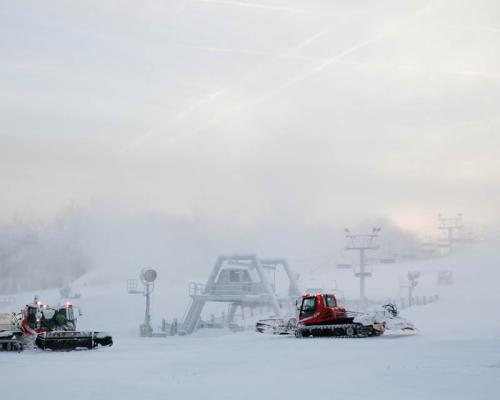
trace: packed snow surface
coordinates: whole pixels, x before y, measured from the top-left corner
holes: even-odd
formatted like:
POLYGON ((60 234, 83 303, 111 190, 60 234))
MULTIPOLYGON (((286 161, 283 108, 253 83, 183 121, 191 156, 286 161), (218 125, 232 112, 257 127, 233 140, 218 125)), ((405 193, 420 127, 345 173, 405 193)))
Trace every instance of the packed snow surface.
MULTIPOLYGON (((187 337, 137 338, 137 326, 142 316, 141 299, 125 294, 122 283, 78 287, 84 315, 79 322, 80 328, 108 331, 114 336, 114 346, 91 351, 59 352, 26 351, 22 353, 0 353, 0 384, 2 388, 2 399, 18 399, 28 390, 37 396, 78 399, 313 399, 321 398, 368 399, 495 399, 500 396, 500 296, 495 280, 487 277, 498 276, 495 250, 479 245, 472 251, 438 261, 439 265, 454 268, 455 285, 429 288, 439 290, 440 300, 434 303, 405 310, 401 313, 419 328, 418 334, 394 334, 364 339, 299 339, 289 336, 265 335, 250 331, 235 333, 220 329, 202 330, 187 337)), ((157 313, 161 303, 167 308, 169 301, 174 302, 174 291, 168 291, 153 298, 157 313)), ((386 280, 380 281, 375 273, 370 285, 382 286, 386 280)), ((420 267, 431 266, 437 262, 430 260, 420 267)), ((394 267, 406 270, 407 266, 394 267)), ((187 306, 187 294, 183 297, 187 306)))

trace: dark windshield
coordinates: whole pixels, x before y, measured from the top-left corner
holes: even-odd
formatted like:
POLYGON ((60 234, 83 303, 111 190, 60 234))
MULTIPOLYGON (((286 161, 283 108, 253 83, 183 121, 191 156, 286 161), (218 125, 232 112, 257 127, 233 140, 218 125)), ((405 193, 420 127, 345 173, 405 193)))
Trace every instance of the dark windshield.
POLYGON ((56 312, 54 309, 48 308, 42 308, 41 310, 41 314, 40 323, 41 329, 48 330, 53 330, 55 326, 55 322, 54 317, 56 312))
POLYGON ((55 313, 54 318, 56 325, 58 329, 67 329, 72 330, 70 329, 75 329, 74 317, 72 308, 61 308, 55 313))
POLYGON ((335 296, 331 295, 325 295, 324 297, 327 308, 328 307, 332 308, 337 307, 337 302, 335 296))
POLYGON ((313 315, 316 310, 316 299, 315 297, 312 297, 303 299, 300 314, 301 317, 307 317, 311 315, 313 315))
POLYGON ((73 310, 70 308, 63 308, 59 309, 49 308, 41 308, 41 317, 40 321, 41 329, 46 330, 71 330, 75 329, 75 325, 74 321, 73 310))
POLYGON ((36 308, 29 308, 28 311, 28 323, 30 328, 32 329, 36 329, 37 327, 37 318, 36 314, 37 312, 36 308))

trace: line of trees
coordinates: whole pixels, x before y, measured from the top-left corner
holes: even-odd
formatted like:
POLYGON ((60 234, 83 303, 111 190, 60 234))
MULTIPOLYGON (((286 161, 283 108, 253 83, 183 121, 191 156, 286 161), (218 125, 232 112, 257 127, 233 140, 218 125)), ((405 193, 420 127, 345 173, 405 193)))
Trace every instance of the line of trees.
POLYGON ((61 287, 85 273, 89 269, 90 261, 86 249, 86 235, 81 219, 71 213, 67 213, 48 223, 38 222, 15 221, 0 226, 0 294, 7 294, 21 291, 61 287))

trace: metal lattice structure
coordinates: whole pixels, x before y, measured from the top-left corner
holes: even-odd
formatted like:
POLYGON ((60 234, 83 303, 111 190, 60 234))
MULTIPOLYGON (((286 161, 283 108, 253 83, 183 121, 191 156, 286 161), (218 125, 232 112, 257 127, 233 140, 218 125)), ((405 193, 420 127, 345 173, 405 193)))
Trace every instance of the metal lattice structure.
POLYGON ((282 316, 282 306, 288 306, 293 300, 301 295, 297 282, 286 260, 282 259, 260 259, 255 255, 237 255, 218 257, 206 284, 190 283, 189 292, 192 302, 186 313, 179 332, 183 334, 191 334, 196 328, 205 304, 209 302, 229 303, 229 308, 227 324, 232 324, 238 307, 256 307, 269 306, 276 316, 282 316), (269 272, 275 270, 279 267, 283 268, 289 280, 289 289, 288 296, 281 297, 276 294, 274 286, 270 279, 269 272))
POLYGON ((371 277, 373 273, 366 271, 366 263, 365 252, 369 250, 376 250, 380 247, 375 244, 375 240, 378 236, 378 232, 380 232, 380 228, 373 228, 371 233, 367 234, 351 234, 347 227, 345 230, 348 241, 348 245, 343 249, 347 251, 359 251, 359 271, 353 274, 360 279, 360 305, 362 306, 366 304, 365 287, 365 279, 371 277))
POLYGON ((444 217, 439 213, 438 218, 439 223, 438 228, 440 230, 444 230, 447 234, 447 238, 440 243, 440 247, 444 247, 447 248, 450 254, 453 250, 454 244, 456 240, 456 237, 454 237, 454 232, 458 230, 463 228, 462 223, 462 219, 463 215, 461 213, 454 217, 444 217))

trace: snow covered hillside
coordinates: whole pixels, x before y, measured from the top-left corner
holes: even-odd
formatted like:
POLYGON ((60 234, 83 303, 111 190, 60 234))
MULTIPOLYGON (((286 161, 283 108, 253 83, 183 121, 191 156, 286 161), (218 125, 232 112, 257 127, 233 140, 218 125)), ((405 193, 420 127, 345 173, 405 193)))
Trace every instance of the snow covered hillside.
MULTIPOLYGON (((495 399, 500 392, 500 318, 498 313, 500 297, 496 281, 498 262, 494 243, 476 245, 451 257, 439 260, 440 267, 452 268, 455 276, 455 285, 435 287, 434 279, 422 279, 421 291, 439 290, 440 300, 435 303, 404 310, 402 315, 414 321, 420 330, 416 335, 392 336, 364 339, 296 339, 292 337, 267 336, 250 331, 237 333, 221 330, 202 330, 189 337, 137 338, 137 327, 142 317, 143 299, 126 294, 122 282, 103 284, 82 284, 74 289, 82 294, 80 304, 84 313, 79 322, 81 328, 110 331, 116 340, 114 346, 93 351, 64 353, 46 352, 0 353, 0 383, 2 387, 2 398, 19 398, 27 382, 31 391, 49 396, 68 396, 74 399, 196 399, 259 399, 281 398, 302 399, 307 397, 363 399, 370 398, 441 399, 495 399)), ((153 315, 163 314, 166 318, 180 317, 188 303, 185 288, 159 288, 153 295, 153 315)), ((398 275, 394 269, 391 275, 387 270, 374 276, 369 285, 380 290, 394 288, 389 277, 398 275)), ((430 276, 435 260, 430 260, 417 266, 423 271, 423 278, 430 276)), ((57 292, 39 293, 46 302, 56 300, 57 292)), ((404 274, 408 266, 390 266, 404 274)))

